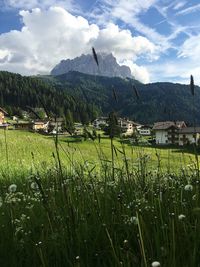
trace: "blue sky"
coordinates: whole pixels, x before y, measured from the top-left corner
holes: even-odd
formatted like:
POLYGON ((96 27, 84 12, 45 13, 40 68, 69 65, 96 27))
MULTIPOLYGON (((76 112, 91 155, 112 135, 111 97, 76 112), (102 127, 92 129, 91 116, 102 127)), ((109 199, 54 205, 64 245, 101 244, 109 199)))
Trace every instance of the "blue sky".
POLYGON ((157 0, 83 0, 0 0, 0 70, 6 70, 26 75, 48 73, 60 60, 79 56, 83 53, 91 53, 91 47, 95 46, 97 53, 102 51, 114 54, 119 64, 124 64, 130 67, 133 75, 139 80, 145 83, 159 81, 166 81, 188 83, 190 74, 194 75, 196 83, 200 85, 200 2, 196 0, 183 0, 179 1, 157 0))

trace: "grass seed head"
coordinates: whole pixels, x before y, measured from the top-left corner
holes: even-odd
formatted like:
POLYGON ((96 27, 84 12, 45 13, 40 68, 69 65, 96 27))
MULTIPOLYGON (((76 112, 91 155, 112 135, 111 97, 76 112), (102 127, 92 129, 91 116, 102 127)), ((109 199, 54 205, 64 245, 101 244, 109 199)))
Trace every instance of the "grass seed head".
POLYGON ((152 262, 151 266, 154 267, 160 267, 161 266, 159 262, 157 261, 153 261, 155 262, 152 262))

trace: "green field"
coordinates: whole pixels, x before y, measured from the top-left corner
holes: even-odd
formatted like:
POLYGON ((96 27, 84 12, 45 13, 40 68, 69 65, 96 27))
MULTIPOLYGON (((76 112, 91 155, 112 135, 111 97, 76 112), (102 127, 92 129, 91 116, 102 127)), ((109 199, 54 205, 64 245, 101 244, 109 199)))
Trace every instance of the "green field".
POLYGON ((102 137, 101 142, 89 140, 84 141, 79 138, 61 136, 56 143, 53 137, 27 132, 10 130, 0 132, 0 176, 0 266, 8 267, 13 266, 20 267, 27 266, 58 267, 62 266, 79 267, 113 267, 117 266, 132 267, 181 267, 199 267, 200 249, 200 174, 195 165, 198 162, 194 154, 175 148, 159 148, 136 146, 132 146, 124 140, 125 144, 115 138, 112 148, 109 138, 102 137))
MULTIPOLYGON (((38 168, 42 167, 55 165, 55 159, 54 155, 56 154, 55 141, 52 136, 45 136, 35 133, 23 131, 18 131, 10 130, 6 131, 0 130, 0 165, 2 169, 23 170, 29 170, 33 166, 38 168)), ((121 153, 124 149, 126 153, 126 158, 130 166, 133 167, 138 166, 139 159, 143 159, 150 169, 156 169, 160 163, 160 168, 164 170, 172 170, 174 171, 189 167, 194 165, 195 159, 194 153, 190 153, 179 148, 167 148, 135 146, 131 145, 126 140, 123 147, 119 139, 115 139, 114 144, 115 148, 114 153, 115 168, 120 167, 124 159, 124 154, 121 153)), ((92 166, 96 166, 97 170, 99 168, 101 160, 103 159, 108 162, 111 160, 111 146, 109 138, 102 135, 101 142, 89 140, 83 142, 83 138, 59 137, 58 144, 61 162, 64 166, 68 166, 72 164, 82 164, 86 163, 92 166)))

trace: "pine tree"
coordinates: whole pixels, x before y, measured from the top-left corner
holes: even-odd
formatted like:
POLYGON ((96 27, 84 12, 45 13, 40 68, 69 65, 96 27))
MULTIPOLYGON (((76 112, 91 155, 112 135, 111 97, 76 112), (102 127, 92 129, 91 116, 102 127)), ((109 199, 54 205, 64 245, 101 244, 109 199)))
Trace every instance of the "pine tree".
POLYGON ((70 110, 68 109, 66 114, 65 121, 65 129, 71 134, 73 134, 75 130, 75 127, 72 114, 70 110))

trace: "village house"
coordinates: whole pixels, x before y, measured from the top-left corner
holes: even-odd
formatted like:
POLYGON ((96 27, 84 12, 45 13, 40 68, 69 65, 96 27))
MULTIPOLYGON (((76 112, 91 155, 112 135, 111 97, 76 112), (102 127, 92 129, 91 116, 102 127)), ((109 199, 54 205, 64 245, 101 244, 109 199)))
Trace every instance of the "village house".
POLYGON ((179 145, 182 146, 192 144, 196 144, 194 143, 198 144, 200 139, 200 127, 186 127, 179 130, 179 145))
POLYGON ((166 121, 164 122, 156 122, 153 127, 153 131, 155 132, 156 144, 163 145, 174 144, 179 145, 179 130, 187 127, 184 121, 175 121, 177 122, 170 121, 166 121))
POLYGON ((152 127, 151 127, 147 125, 142 125, 138 127, 137 126, 138 133, 143 136, 150 136, 151 135, 152 127))
POLYGON ((48 127, 48 132, 55 134, 58 132, 58 133, 63 131, 63 127, 65 120, 64 122, 64 118, 54 118, 55 119, 51 119, 49 122, 48 127))
POLYGON ((93 121, 93 126, 97 129, 101 129, 101 126, 108 126, 108 117, 100 117, 96 119, 93 121))
POLYGON ((7 122, 6 124, 5 116, 8 115, 6 111, 2 108, 0 106, 0 129, 8 129, 9 124, 7 122))
POLYGON ((33 128, 33 122, 25 121, 20 121, 22 122, 18 121, 14 123, 13 122, 14 129, 19 130, 32 130, 33 128))
POLYGON ((123 118, 119 118, 118 121, 118 123, 122 131, 122 134, 126 136, 130 136, 137 130, 135 129, 141 125, 137 123, 129 120, 130 119, 123 118))
MULTIPOLYGON (((141 126, 141 125, 126 118, 118 118, 118 124, 120 128, 123 135, 128 136, 132 135, 135 131, 137 127, 141 126)), ((101 129, 101 126, 108 126, 108 117, 99 117, 93 121, 93 126, 97 129, 101 129)))
POLYGON ((0 125, 4 124, 5 122, 5 115, 8 115, 6 111, 2 108, 0 106, 0 125))
POLYGON ((46 121, 34 121, 32 127, 33 130, 36 131, 41 131, 48 132, 48 129, 49 121, 44 122, 46 121))

